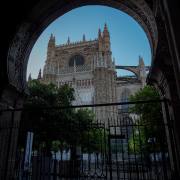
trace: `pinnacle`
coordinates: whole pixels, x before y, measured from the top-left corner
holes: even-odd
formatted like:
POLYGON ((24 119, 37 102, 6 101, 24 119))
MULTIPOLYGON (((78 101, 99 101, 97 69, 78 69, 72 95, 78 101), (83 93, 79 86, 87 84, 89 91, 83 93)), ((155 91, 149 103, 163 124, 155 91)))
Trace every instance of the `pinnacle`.
POLYGON ((106 23, 105 22, 103 33, 103 35, 108 36, 109 36, 109 33, 108 28, 106 23))
POLYGON ((40 68, 38 75, 38 79, 41 79, 41 70, 40 68))

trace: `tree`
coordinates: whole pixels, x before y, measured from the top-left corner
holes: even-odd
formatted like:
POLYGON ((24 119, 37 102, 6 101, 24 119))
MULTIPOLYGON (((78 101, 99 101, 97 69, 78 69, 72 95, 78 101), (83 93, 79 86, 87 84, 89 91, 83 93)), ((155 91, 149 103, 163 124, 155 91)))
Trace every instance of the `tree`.
MULTIPOLYGON (((76 150, 80 147, 83 149, 87 149, 89 148, 93 151, 91 152, 98 151, 100 146, 95 145, 87 142, 90 133, 90 140, 96 142, 98 137, 98 143, 100 135, 96 131, 92 129, 92 125, 94 122, 94 114, 92 110, 83 108, 79 109, 69 108, 71 106, 74 99, 74 89, 66 85, 62 86, 59 88, 53 84, 41 84, 38 80, 33 80, 29 82, 29 94, 26 101, 24 107, 26 108, 23 112, 23 120, 21 124, 22 129, 28 131, 34 132, 33 150, 40 152, 40 156, 44 157, 52 158, 52 152, 54 152, 54 156, 56 159, 56 152, 61 151, 61 160, 63 160, 63 150, 70 151, 70 160, 67 164, 67 169, 66 174, 68 178, 70 176, 75 177, 79 174, 80 170, 80 162, 79 155, 76 150)), ((26 137, 26 135, 21 134, 20 137, 26 137)), ((45 162, 48 164, 51 162, 45 162)), ((53 167, 56 169, 56 166, 53 167)))
POLYGON ((84 137, 82 139, 82 148, 83 152, 88 153, 94 153, 98 154, 106 151, 107 137, 107 131, 103 128, 99 127, 95 127, 95 128, 92 127, 88 130, 90 131, 85 132, 84 137))
POLYGON ((59 125, 63 123, 67 120, 69 120, 73 113, 72 109, 67 109, 63 110, 59 109, 54 109, 51 107, 56 107, 67 106, 71 105, 72 100, 74 100, 73 91, 73 89, 66 85, 62 86, 61 88, 57 88, 54 84, 49 84, 47 85, 43 84, 36 80, 32 80, 29 84, 29 96, 28 96, 24 106, 24 108, 28 110, 23 112, 23 117, 24 121, 22 121, 22 123, 24 122, 23 127, 25 127, 29 130, 34 132, 36 141, 33 143, 35 143, 35 147, 39 146, 39 143, 44 143, 47 149, 50 150, 51 145, 52 141, 56 138, 58 138, 58 133, 61 129, 59 125))
MULTIPOLYGON (((146 124, 152 125, 154 123, 160 122, 162 119, 162 115, 161 104, 159 103, 147 103, 143 104, 139 103, 141 104, 136 104, 132 107, 131 107, 130 111, 135 113, 141 116, 142 117, 141 120, 146 124)), ((150 86, 145 86, 145 87, 137 92, 133 95, 130 96, 130 101, 144 101, 160 99, 158 92, 156 91, 154 87, 150 86)))
POLYGON ((92 111, 88 109, 80 109, 76 110, 71 108, 53 108, 56 107, 67 107, 71 105, 74 98, 74 89, 66 85, 62 86, 59 88, 53 84, 43 84, 36 80, 29 81, 29 94, 26 101, 24 106, 25 110, 23 113, 23 120, 21 125, 22 129, 25 129, 29 131, 33 131, 35 135, 34 148, 36 149, 44 147, 49 154, 53 148, 56 152, 58 147, 62 152, 63 145, 66 144, 67 149, 67 145, 71 145, 70 149, 71 148, 75 149, 76 146, 81 145, 85 141, 83 140, 86 136, 86 133, 89 129, 89 125, 94 121, 94 115, 92 111))
MULTIPOLYGON (((131 136, 129 140, 129 148, 131 152, 139 153, 143 151, 149 152, 153 150, 154 151, 159 151, 160 145, 162 142, 162 133, 164 133, 163 120, 162 115, 161 104, 159 103, 143 103, 145 104, 139 103, 141 104, 137 104, 133 105, 130 109, 130 112, 138 115, 138 118, 135 123, 132 130, 131 136)), ((153 100, 158 99, 160 98, 158 92, 151 86, 145 86, 145 87, 134 94, 134 95, 130 96, 130 101, 153 100)))

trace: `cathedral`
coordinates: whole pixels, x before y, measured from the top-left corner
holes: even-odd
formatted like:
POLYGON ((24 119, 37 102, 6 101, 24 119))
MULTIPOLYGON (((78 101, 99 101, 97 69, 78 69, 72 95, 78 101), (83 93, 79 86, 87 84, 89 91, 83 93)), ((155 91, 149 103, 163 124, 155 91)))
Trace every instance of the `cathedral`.
MULTIPOLYGON (((56 45, 55 37, 51 34, 48 44, 47 53, 47 58, 43 70, 43 74, 41 77, 41 72, 39 73, 38 78, 41 82, 45 83, 49 83, 51 82, 55 84, 59 87, 65 84, 67 84, 74 88, 75 92, 75 100, 72 105, 102 104, 109 103, 113 103, 123 101, 127 101, 129 96, 137 91, 145 85, 146 77, 146 71, 148 67, 145 66, 142 57, 139 57, 139 64, 136 66, 122 66, 115 64, 115 60, 112 57, 111 47, 110 36, 107 25, 105 23, 104 28, 102 33, 99 28, 97 39, 87 41, 84 34, 81 41, 75 42, 71 42, 69 37, 66 44, 56 45), (124 69, 133 72, 135 76, 118 77, 116 69, 124 69)), ((120 106, 107 106, 103 107, 97 107, 93 109, 95 114, 95 118, 102 120, 103 122, 107 122, 107 118, 115 118, 124 109, 120 106)))

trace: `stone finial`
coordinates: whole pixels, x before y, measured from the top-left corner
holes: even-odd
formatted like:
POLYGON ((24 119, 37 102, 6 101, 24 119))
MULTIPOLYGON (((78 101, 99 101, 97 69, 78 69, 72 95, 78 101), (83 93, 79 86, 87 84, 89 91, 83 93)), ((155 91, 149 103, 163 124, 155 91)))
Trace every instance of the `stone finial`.
POLYGON ((68 36, 67 44, 70 44, 70 37, 68 36))
POLYGON ((32 80, 31 73, 30 73, 28 78, 28 82, 32 80))
POLYGON ((42 78, 41 75, 41 70, 40 68, 38 75, 38 79, 37 77, 38 80, 42 78))
POLYGON ((104 29, 107 29, 107 24, 105 22, 104 27, 104 29))
POLYGON ((145 66, 143 58, 140 56, 139 57, 139 66, 145 66))
POLYGON ((55 35, 54 37, 52 33, 50 36, 50 37, 49 41, 48 46, 50 49, 55 47, 55 35))
POLYGON ((103 42, 101 30, 99 27, 98 34, 98 41, 99 51, 102 51, 103 47, 103 42))
POLYGON ((109 34, 108 28, 106 22, 104 25, 104 29, 103 33, 105 33, 109 34))
POLYGON ((86 41, 85 34, 83 34, 83 42, 86 41))
POLYGON ((115 58, 113 56, 113 62, 115 65, 115 58))
POLYGON ((107 38, 109 41, 110 37, 109 32, 107 26, 107 24, 105 22, 103 33, 103 38, 107 38))
POLYGON ((55 36, 51 33, 49 41, 55 41, 55 36))
POLYGON ((99 39, 102 38, 101 29, 99 27, 98 33, 98 37, 99 39))
POLYGON ((110 36, 106 23, 105 23, 103 32, 103 36, 104 48, 105 51, 110 51, 110 36))
POLYGON ((112 62, 114 69, 115 67, 115 58, 113 56, 113 62, 112 62))

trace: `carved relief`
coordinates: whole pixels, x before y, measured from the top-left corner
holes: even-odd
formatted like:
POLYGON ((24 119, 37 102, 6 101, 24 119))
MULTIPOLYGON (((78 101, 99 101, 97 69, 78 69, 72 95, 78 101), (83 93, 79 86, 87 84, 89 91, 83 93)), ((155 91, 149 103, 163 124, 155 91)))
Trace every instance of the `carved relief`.
POLYGON ((24 58, 26 54, 25 54, 27 49, 27 45, 29 38, 30 35, 28 31, 29 25, 28 23, 24 23, 19 29, 14 38, 8 52, 8 56, 7 60, 8 64, 8 70, 9 82, 19 89, 23 89, 24 88, 24 84, 23 79, 24 79, 23 75, 24 63, 24 58))
POLYGON ((157 50, 156 57, 158 60, 158 62, 164 63, 165 60, 167 60, 167 64, 171 63, 170 62, 169 60, 170 56, 170 52, 169 49, 167 36, 166 29, 163 18, 163 12, 162 14, 161 9, 162 8, 158 7, 156 16, 156 20, 158 27, 158 31, 160 32, 159 34, 159 38, 157 50))

